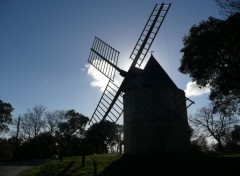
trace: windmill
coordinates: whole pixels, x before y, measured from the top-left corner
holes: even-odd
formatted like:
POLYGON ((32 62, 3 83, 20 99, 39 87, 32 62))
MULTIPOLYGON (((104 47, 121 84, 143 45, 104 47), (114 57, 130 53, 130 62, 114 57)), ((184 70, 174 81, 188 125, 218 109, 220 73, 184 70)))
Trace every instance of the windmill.
MULTIPOLYGON (((145 153, 148 151, 153 149, 159 153, 162 153, 168 147, 166 143, 165 137, 166 130, 175 118, 180 113, 182 114, 180 126, 186 128, 186 98, 184 92, 176 87, 176 86, 157 62, 152 54, 143 71, 140 67, 143 62, 166 16, 171 5, 172 4, 156 4, 138 40, 130 56, 132 63, 127 72, 117 67, 119 52, 97 37, 95 37, 88 60, 88 62, 92 65, 107 77, 109 81, 91 118, 89 122, 90 127, 95 123, 99 123, 105 120, 108 120, 116 123, 124 111, 124 149, 127 154, 145 153), (123 80, 120 86, 117 86, 114 82, 114 80, 116 69, 123 78, 123 80), (165 93, 159 93, 160 88, 162 90, 170 90, 171 94, 167 97, 165 93), (173 108, 171 107, 173 103, 164 103, 168 99, 172 99, 172 101, 177 101, 173 108), (170 113, 174 114, 175 117, 167 119, 170 113), (158 137, 149 137, 156 133, 158 137), (159 149, 156 149, 159 145, 164 146, 159 149), (162 80, 166 86, 162 86, 162 80), (179 106, 175 112, 176 105, 179 106), (151 114, 151 119, 149 118, 149 114, 151 114), (166 114, 161 118, 162 114, 166 114)), ((179 139, 185 142, 182 148, 186 147, 188 140, 185 133, 184 136, 179 139)), ((170 143, 174 145, 174 142, 168 141, 170 143)), ((176 149, 170 149, 177 151, 176 149)))

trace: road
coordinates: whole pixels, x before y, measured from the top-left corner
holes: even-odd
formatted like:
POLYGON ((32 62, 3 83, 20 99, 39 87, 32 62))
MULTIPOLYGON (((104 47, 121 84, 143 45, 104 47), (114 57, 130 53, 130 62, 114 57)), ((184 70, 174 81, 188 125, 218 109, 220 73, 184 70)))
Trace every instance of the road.
POLYGON ((47 161, 45 160, 33 160, 29 161, 22 161, 8 162, 2 165, 0 165, 0 176, 16 176, 22 171, 38 165, 43 163, 47 161))

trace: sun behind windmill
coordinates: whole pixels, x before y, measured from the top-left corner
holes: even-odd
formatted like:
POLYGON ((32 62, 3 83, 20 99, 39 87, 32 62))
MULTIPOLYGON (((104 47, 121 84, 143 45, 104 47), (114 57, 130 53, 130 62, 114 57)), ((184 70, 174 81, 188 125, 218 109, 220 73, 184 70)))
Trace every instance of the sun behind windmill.
POLYGON ((119 52, 98 38, 95 37, 88 60, 88 62, 110 79, 97 106, 90 120, 89 124, 99 123, 104 120, 108 120, 116 123, 124 111, 124 148, 125 154, 137 154, 141 153, 145 154, 150 152, 159 153, 168 153, 185 151, 189 145, 189 140, 185 93, 176 86, 152 55, 143 70, 139 68, 148 52, 166 16, 171 4, 156 4, 137 42, 130 56, 133 61, 128 71, 125 71, 117 67, 119 52), (116 69, 124 78, 119 88, 114 82, 115 73, 116 69))

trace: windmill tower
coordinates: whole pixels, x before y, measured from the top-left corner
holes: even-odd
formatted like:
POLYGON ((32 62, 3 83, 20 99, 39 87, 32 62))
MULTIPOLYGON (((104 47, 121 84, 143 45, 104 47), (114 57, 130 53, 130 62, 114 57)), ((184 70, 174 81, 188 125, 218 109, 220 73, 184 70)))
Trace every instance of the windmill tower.
POLYGON ((139 68, 148 52, 166 16, 171 4, 156 4, 137 42, 130 56, 133 61, 128 71, 125 71, 117 67, 119 52, 103 41, 95 37, 88 60, 88 62, 110 79, 95 110, 90 120, 89 124, 99 123, 104 120, 108 120, 116 123, 123 112, 124 124, 124 150, 125 154, 136 154, 163 153, 184 152, 188 149, 189 141, 186 100, 184 92, 177 87, 152 55, 148 61, 144 69, 139 68), (119 88, 114 82, 115 73, 116 69, 124 78, 119 88))

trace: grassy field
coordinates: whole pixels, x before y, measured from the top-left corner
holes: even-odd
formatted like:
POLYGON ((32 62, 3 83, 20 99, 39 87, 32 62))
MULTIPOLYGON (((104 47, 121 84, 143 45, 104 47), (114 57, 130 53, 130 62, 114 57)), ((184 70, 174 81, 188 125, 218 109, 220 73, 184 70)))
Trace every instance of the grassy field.
POLYGON ((148 176, 155 175, 153 176, 180 175, 189 175, 193 176, 204 175, 216 175, 220 176, 225 175, 231 175, 239 172, 240 160, 240 154, 217 155, 185 156, 149 156, 145 157, 141 156, 129 156, 111 155, 92 155, 86 157, 86 165, 83 167, 81 167, 81 156, 69 157, 64 158, 63 163, 57 160, 53 160, 47 163, 33 168, 25 171, 20 174, 22 176, 67 176, 134 176, 148 176))
POLYGON ((81 160, 81 156, 67 157, 64 158, 62 163, 58 160, 52 160, 44 164, 40 165, 28 170, 26 170, 20 173, 20 176, 55 176, 59 175, 76 176, 80 175, 83 176, 87 176, 99 174, 101 172, 109 165, 114 161, 120 158, 122 156, 118 155, 112 155, 109 154, 105 155, 96 155, 86 156, 86 162, 84 167, 80 166, 82 165, 81 160))

